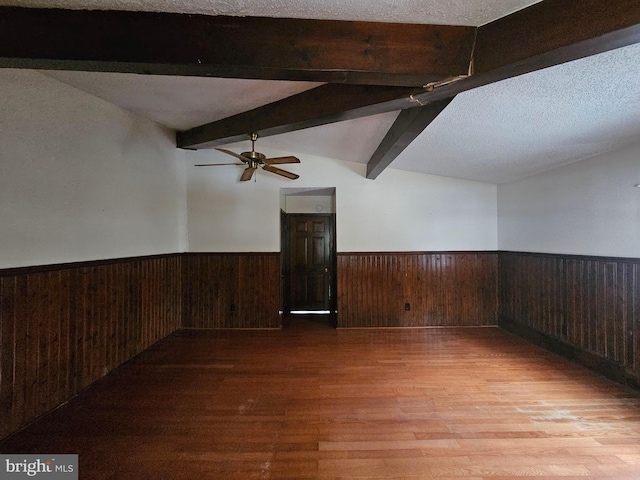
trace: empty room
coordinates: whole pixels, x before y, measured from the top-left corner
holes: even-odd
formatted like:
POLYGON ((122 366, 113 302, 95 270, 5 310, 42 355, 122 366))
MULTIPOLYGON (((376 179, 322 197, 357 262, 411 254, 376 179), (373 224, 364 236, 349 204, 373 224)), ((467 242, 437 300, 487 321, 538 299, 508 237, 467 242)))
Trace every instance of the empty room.
POLYGON ((637 0, 289 1, 0 0, 0 478, 134 479, 383 479, 640 478, 640 5, 637 0))

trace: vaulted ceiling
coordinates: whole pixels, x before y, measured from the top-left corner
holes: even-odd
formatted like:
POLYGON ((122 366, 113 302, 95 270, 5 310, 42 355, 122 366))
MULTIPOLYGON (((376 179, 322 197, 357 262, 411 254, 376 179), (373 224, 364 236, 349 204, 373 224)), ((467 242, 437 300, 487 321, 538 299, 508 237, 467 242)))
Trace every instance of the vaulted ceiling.
POLYGON ((252 130, 261 134, 261 144, 277 149, 367 163, 367 177, 374 179, 387 167, 496 183, 509 181, 617 148, 636 140, 640 127, 640 4, 635 0, 543 0, 469 0, 321 1, 290 0, 227 1, 187 0, 181 2, 138 0, 81 1, 77 0, 0 0, 0 13, 0 68, 40 68, 48 75, 177 130, 177 145, 182 148, 206 148, 242 141, 252 130))

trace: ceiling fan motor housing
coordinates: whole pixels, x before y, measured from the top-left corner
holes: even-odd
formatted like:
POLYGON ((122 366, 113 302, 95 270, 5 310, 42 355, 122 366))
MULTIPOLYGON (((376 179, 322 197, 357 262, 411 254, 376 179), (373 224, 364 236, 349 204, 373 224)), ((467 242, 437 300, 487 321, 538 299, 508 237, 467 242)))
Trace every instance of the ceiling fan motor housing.
POLYGON ((261 163, 266 159, 265 155, 259 152, 253 151, 249 152, 242 152, 241 155, 246 158, 261 163))

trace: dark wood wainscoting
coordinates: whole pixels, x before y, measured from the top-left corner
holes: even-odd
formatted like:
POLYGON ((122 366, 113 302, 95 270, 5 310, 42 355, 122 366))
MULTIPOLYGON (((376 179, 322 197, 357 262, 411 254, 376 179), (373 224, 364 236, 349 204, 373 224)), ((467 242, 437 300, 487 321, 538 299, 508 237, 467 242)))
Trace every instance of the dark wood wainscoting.
POLYGON ((476 326, 496 324, 497 298, 497 275, 498 257, 496 252, 411 252, 407 253, 339 253, 337 262, 338 278, 338 327, 405 327, 428 326, 476 326))
MULTIPOLYGON (((96 380, 181 327, 186 328, 280 328, 280 258, 278 253, 173 254, 169 255, 50 266, 0 270, 0 438, 64 402, 96 380)), ((338 253, 338 327, 480 326, 496 324, 542 346, 562 354, 619 381, 640 386, 640 259, 501 252, 413 252, 405 253, 338 253)))
POLYGON ((279 312, 281 302, 280 273, 280 258, 278 253, 233 253, 226 254, 204 253, 200 254, 183 254, 183 328, 280 328, 281 320, 279 312))
POLYGON ((500 254, 499 272, 500 276, 499 325, 538 344, 570 357, 618 381, 640 382, 640 361, 638 340, 640 336, 640 259, 504 252, 500 254))
POLYGON ((66 401, 87 386, 179 328, 181 315, 180 276, 180 255, 162 256, 15 269, 0 270, 0 437, 14 431, 42 414, 66 401))

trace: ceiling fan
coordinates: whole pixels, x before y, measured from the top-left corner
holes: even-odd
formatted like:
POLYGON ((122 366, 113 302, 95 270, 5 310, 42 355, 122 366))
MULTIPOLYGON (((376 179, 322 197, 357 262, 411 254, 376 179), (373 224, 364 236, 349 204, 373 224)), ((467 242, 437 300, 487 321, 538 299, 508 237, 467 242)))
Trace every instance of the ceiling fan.
POLYGON ((299 178, 299 175, 280 169, 272 165, 301 163, 297 157, 291 156, 268 158, 263 154, 254 150, 255 142, 258 137, 258 133, 251 133, 250 138, 252 145, 251 152, 243 152, 239 154, 223 148, 215 148, 217 150, 235 157, 244 163, 210 164, 197 164, 194 166, 211 166, 234 165, 247 165, 241 176, 240 181, 249 181, 258 167, 269 172, 274 173, 293 180, 299 178))

